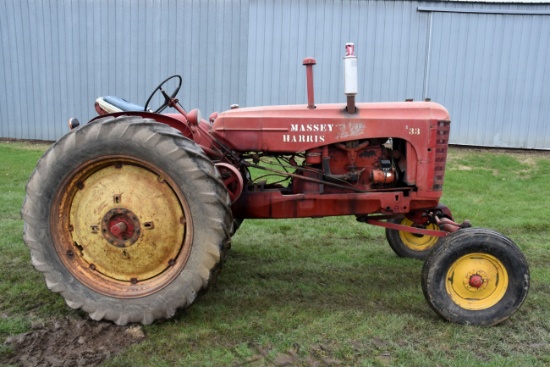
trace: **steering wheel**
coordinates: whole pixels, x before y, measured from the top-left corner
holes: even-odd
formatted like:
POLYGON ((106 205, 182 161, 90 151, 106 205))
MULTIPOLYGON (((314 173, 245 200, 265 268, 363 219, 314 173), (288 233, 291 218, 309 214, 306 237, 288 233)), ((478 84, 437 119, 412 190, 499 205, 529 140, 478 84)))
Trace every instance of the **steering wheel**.
POLYGON ((172 75, 163 81, 156 87, 147 100, 146 105, 145 103, 144 111, 148 111, 149 104, 157 92, 160 91, 164 97, 164 101, 161 106, 154 110, 154 113, 159 113, 163 111, 169 104, 171 99, 172 99, 176 96, 180 89, 182 84, 182 77, 179 75, 172 75), (162 89, 163 85, 169 81, 174 78, 178 78, 178 85, 171 95, 169 95, 162 89))

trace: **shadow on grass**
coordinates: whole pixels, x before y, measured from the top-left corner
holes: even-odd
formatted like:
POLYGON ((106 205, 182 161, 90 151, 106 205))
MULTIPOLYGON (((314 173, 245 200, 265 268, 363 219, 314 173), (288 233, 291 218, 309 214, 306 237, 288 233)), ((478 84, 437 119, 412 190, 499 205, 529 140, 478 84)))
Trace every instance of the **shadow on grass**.
MULTIPOLYGON (((324 245, 297 249, 290 244, 275 248, 258 247, 250 242, 242 248, 236 243, 222 272, 213 287, 189 309, 178 313, 174 321, 190 327, 199 327, 224 333, 230 332, 233 340, 255 339, 260 335, 270 335, 302 330, 305 334, 310 326, 319 322, 326 323, 327 332, 333 333, 336 328, 349 327, 349 322, 356 318, 358 322, 369 317, 375 323, 385 324, 388 319, 403 317, 408 318, 421 318, 433 321, 439 319, 425 302, 420 283, 421 261, 399 258, 384 246, 381 252, 379 248, 370 249, 363 245, 349 245, 348 251, 331 256, 334 250, 343 247, 330 241, 325 241, 324 245)), ((319 327, 311 326, 317 333, 319 327)))

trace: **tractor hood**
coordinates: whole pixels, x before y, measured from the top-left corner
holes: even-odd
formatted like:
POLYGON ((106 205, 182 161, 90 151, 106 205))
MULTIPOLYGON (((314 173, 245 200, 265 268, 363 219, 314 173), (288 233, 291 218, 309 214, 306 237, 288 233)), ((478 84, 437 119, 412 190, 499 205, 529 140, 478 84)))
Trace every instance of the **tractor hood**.
POLYGON ((344 104, 328 104, 318 105, 313 109, 308 109, 306 105, 275 106, 234 109, 220 113, 212 125, 212 135, 226 145, 237 151, 287 152, 294 153, 326 145, 353 140, 376 138, 402 138, 409 141, 415 145, 415 141, 435 138, 437 121, 450 121, 449 114, 443 106, 432 102, 395 102, 391 103, 357 103, 357 113, 347 114, 344 104))

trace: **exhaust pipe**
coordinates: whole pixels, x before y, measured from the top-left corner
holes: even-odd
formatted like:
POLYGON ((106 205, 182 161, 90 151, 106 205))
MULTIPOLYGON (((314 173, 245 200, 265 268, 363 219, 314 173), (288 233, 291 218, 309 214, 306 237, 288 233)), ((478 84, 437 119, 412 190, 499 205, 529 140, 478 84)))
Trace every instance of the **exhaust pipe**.
POLYGON ((306 66, 306 76, 307 88, 308 100, 308 104, 307 108, 310 109, 315 109, 314 98, 313 74, 313 67, 316 63, 315 59, 311 57, 308 57, 303 60, 303 65, 306 66))
POLYGON ((344 58, 344 91, 347 97, 347 105, 346 109, 349 114, 353 114, 356 113, 355 98, 356 93, 357 95, 357 58, 354 51, 354 43, 346 43, 345 47, 346 49, 346 55, 344 58))

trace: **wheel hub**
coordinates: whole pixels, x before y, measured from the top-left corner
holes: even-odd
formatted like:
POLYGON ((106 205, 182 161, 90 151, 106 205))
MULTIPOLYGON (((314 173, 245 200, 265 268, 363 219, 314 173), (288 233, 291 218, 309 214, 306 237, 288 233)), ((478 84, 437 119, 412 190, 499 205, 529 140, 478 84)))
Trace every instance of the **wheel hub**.
POLYGON ((102 233, 105 238, 110 244, 120 248, 128 247, 134 244, 138 239, 141 233, 140 223, 138 217, 130 210, 123 208, 116 208, 108 211, 103 218, 101 222, 102 233))
POLYGON ((476 274, 471 276, 468 283, 469 283, 470 286, 476 288, 480 288, 483 284, 484 283, 483 278, 479 275, 476 274))
POLYGON ((481 292, 487 287, 491 279, 489 275, 485 271, 480 268, 476 269, 473 269, 465 274, 463 279, 463 283, 464 289, 473 294, 481 292))

